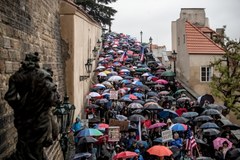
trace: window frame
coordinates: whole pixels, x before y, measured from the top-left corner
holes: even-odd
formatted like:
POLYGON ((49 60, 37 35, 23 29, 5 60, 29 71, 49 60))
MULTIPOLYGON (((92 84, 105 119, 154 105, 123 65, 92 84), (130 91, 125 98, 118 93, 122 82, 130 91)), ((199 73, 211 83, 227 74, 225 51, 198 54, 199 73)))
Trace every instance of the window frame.
POLYGON ((200 82, 204 83, 208 83, 212 81, 211 78, 212 80, 213 72, 213 67, 212 67, 208 65, 203 65, 205 66, 200 66, 200 82), (202 80, 203 74, 202 69, 205 68, 205 73, 206 71, 205 76, 205 81, 202 80), (207 71, 208 67, 209 68, 209 72, 210 72, 208 76, 207 71))

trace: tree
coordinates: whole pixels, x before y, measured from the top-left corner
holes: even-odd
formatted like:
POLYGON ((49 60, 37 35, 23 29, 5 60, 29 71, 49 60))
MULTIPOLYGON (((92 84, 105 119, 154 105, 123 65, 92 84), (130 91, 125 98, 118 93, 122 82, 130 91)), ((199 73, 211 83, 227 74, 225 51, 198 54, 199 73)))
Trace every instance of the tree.
POLYGON ((93 17, 93 19, 100 23, 104 24, 103 25, 107 24, 107 25, 111 26, 111 21, 115 19, 111 18, 112 17, 118 12, 117 11, 111 7, 107 6, 105 6, 113 2, 115 2, 118 0, 76 0, 76 2, 75 2, 77 5, 81 5, 86 12, 93 17))
POLYGON ((225 52, 225 53, 222 58, 218 59, 213 62, 211 62, 211 66, 213 66, 216 72, 217 73, 213 74, 212 81, 210 84, 210 86, 212 90, 213 95, 219 98, 224 101, 225 106, 236 114, 238 119, 240 119, 240 42, 235 41, 228 38, 224 36, 224 42, 222 38, 219 39, 219 37, 215 39, 215 42, 217 42, 221 45, 225 52))

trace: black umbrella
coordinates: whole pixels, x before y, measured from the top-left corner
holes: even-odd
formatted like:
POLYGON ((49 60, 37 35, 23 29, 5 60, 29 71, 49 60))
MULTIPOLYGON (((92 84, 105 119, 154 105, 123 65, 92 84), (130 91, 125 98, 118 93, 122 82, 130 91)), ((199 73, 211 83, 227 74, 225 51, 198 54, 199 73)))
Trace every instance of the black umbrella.
POLYGON ((213 96, 209 94, 204 94, 206 95, 201 96, 200 103, 201 107, 206 101, 209 103, 214 103, 215 100, 214 100, 213 96))
POLYGON ((138 114, 133 114, 135 115, 131 115, 129 118, 129 120, 134 122, 143 121, 145 120, 145 116, 144 118, 143 116, 138 114))
POLYGON ((231 148, 233 149, 229 149, 226 154, 225 159, 234 160, 236 160, 236 158, 239 159, 240 155, 240 148, 231 148))
POLYGON ((152 103, 147 105, 146 104, 144 105, 145 107, 144 110, 156 110, 161 111, 164 109, 156 103, 152 103), (145 106, 145 105, 146 105, 147 106, 145 106))
POLYGON ((91 108, 96 108, 94 109, 99 108, 99 106, 95 104, 91 104, 86 107, 91 108))
POLYGON ((91 153, 85 152, 86 153, 81 153, 75 154, 74 158, 72 159, 75 160, 82 160, 80 159, 84 157, 87 158, 91 157, 91 153))
POLYGON ((139 103, 143 105, 145 102, 141 100, 133 100, 134 103, 139 103))
POLYGON ((171 121, 174 123, 181 123, 186 124, 189 120, 189 119, 182 117, 176 117, 171 121))
POLYGON ((158 93, 152 91, 148 92, 147 92, 146 96, 147 95, 150 97, 154 96, 158 96, 158 93))
POLYGON ((202 115, 194 118, 194 122, 202 122, 206 121, 206 122, 214 120, 213 119, 213 118, 209 116, 205 115, 202 115))
POLYGON ((131 112, 133 114, 138 114, 142 113, 142 109, 137 109, 131 112))
POLYGON ((96 104, 102 104, 110 102, 106 99, 104 98, 102 99, 100 99, 96 100, 96 104))
POLYGON ((203 135, 208 136, 215 136, 219 134, 221 132, 219 130, 215 129, 211 128, 213 129, 204 129, 203 131, 203 135))
POLYGON ((240 129, 240 126, 236 124, 226 124, 222 126, 222 129, 228 128, 229 126, 230 130, 236 130, 240 129))
POLYGON ((79 144, 90 143, 94 143, 98 141, 98 140, 92 137, 81 137, 79 141, 79 144))
POLYGON ((227 107, 222 105, 214 104, 207 104, 203 106, 204 108, 209 109, 215 109, 220 111, 223 110, 227 109, 227 107))

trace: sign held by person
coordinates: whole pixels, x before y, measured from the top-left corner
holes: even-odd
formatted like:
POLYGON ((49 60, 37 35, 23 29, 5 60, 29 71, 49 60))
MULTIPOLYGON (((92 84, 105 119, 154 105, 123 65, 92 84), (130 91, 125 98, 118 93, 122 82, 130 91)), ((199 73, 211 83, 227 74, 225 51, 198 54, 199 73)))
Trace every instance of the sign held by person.
POLYGON ((111 142, 116 142, 120 140, 120 127, 118 126, 109 126, 108 131, 108 141, 111 142))
POLYGON ((173 139, 172 131, 170 130, 164 130, 166 131, 162 131, 162 141, 165 142, 166 142, 173 139))
POLYGON ((120 127, 120 131, 128 131, 129 121, 121 121, 114 119, 110 119, 109 121, 109 125, 112 126, 119 126, 120 127))
POLYGON ((118 91, 110 91, 110 99, 117 100, 118 100, 118 91))

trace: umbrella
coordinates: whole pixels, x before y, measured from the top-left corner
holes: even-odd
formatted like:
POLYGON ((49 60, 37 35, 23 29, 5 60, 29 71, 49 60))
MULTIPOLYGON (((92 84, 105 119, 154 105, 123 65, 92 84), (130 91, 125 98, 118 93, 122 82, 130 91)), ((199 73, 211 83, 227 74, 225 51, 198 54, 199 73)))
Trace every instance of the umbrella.
POLYGON ((99 71, 98 76, 106 77, 108 75, 104 72, 100 72, 99 71))
POLYGON ((141 93, 136 92, 132 94, 139 98, 142 99, 145 95, 141 93))
POLYGON ((186 131, 187 129, 187 125, 181 123, 177 123, 172 125, 168 128, 171 130, 176 131, 186 131))
POLYGON ((240 154, 240 148, 232 148, 234 149, 229 149, 226 154, 225 159, 226 159, 229 160, 227 159, 234 160, 239 160, 240 154))
POLYGON ((218 110, 214 109, 208 109, 204 111, 203 110, 202 115, 220 115, 221 114, 218 110))
POLYGON ((208 146, 208 144, 206 142, 201 139, 195 138, 195 139, 198 144, 202 144, 208 146))
POLYGON ((180 89, 178 90, 173 94, 181 94, 182 92, 186 92, 186 90, 184 89, 180 89))
POLYGON ((207 109, 215 109, 220 111, 226 109, 227 109, 227 107, 222 105, 214 104, 206 104, 202 106, 207 109))
POLYGON ((122 121, 129 119, 125 116, 123 115, 116 115, 116 119, 120 120, 121 121, 122 121))
POLYGON ((123 78, 120 76, 114 75, 116 76, 111 76, 108 80, 108 81, 115 82, 122 80, 123 78))
POLYGON ((149 102, 144 105, 144 110, 159 110, 160 111, 164 109, 160 106, 159 105, 158 103, 154 102, 149 102))
POLYGON ((210 157, 206 157, 202 156, 201 157, 197 157, 196 160, 214 160, 210 157))
POLYGON ((209 103, 214 103, 215 100, 214 100, 213 96, 209 94, 204 94, 206 95, 201 96, 200 103, 201 107, 207 100, 209 103))
POLYGON ((95 92, 91 92, 90 91, 89 96, 93 97, 97 97, 101 96, 99 93, 95 92))
POLYGON ((135 109, 139 109, 144 107, 139 103, 132 103, 128 105, 128 108, 135 109))
POLYGON ((212 117, 205 115, 200 115, 202 116, 195 117, 193 121, 196 122, 208 121, 212 121, 214 119, 212 117))
POLYGON ((79 153, 75 154, 74 158, 72 159, 75 160, 79 160, 84 157, 87 158, 91 157, 92 154, 87 152, 83 152, 85 153, 79 153))
POLYGON ((95 125, 95 127, 93 128, 98 129, 104 129, 109 128, 109 125, 104 123, 102 123, 95 125))
POLYGON ((82 130, 77 134, 77 137, 81 137, 92 136, 99 136, 103 135, 102 132, 99 131, 99 130, 91 128, 86 128, 82 130))
POLYGON ((171 121, 174 123, 181 123, 186 124, 189 120, 189 119, 182 117, 176 117, 171 121))
POLYGON ((159 84, 168 84, 168 81, 163 79, 159 79, 159 80, 154 81, 159 84))
POLYGON ((211 122, 207 122, 203 124, 199 127, 202 129, 211 129, 209 128, 219 129, 219 127, 214 123, 211 122))
POLYGON ((162 143, 163 143, 162 137, 161 137, 154 139, 153 142, 162 143))
POLYGON ((138 114, 133 114, 135 115, 131 115, 129 118, 129 120, 134 122, 143 121, 145 120, 145 116, 144 118, 143 116, 138 114))
POLYGON ((189 101, 192 100, 188 97, 182 97, 180 98, 179 99, 178 97, 177 102, 185 102, 187 100, 189 101))
POLYGON ((136 99, 138 100, 133 100, 134 103, 139 103, 143 105, 145 102, 142 100, 136 99))
POLYGON ((121 152, 117 154, 113 157, 114 160, 117 159, 124 159, 136 157, 138 154, 134 152, 128 151, 124 151, 122 152, 121 152))
POLYGON ((137 96, 136 96, 133 94, 129 94, 125 95, 121 98, 128 98, 132 100, 134 100, 138 99, 137 96))
POLYGON ((152 76, 152 74, 147 72, 143 74, 140 76, 149 77, 147 76, 152 76))
POLYGON ((155 92, 151 91, 149 93, 148 91, 146 95, 151 96, 157 96, 159 95, 155 92))
POLYGON ((105 69, 105 67, 103 66, 99 66, 95 69, 98 70, 105 69))
POLYGON ((198 116, 198 113, 196 112, 186 112, 182 114, 182 117, 188 118, 192 118, 198 116))
POLYGON ((221 132, 219 130, 212 128, 210 129, 204 129, 203 131, 203 135, 208 136, 215 136, 219 134, 221 132))
POLYGON ((223 146, 223 142, 227 142, 228 144, 228 149, 232 148, 232 142, 231 142, 226 138, 218 137, 212 141, 214 142, 213 143, 214 149, 218 150, 220 146, 221 148, 223 146))
POLYGON ((171 92, 167 91, 160 91, 159 94, 162 95, 167 95, 171 92))
POLYGON ((174 111, 170 109, 163 109, 159 114, 159 116, 162 118, 166 118, 164 119, 169 118, 173 118, 178 117, 178 114, 174 111))
POLYGON ((228 128, 229 126, 230 130, 236 130, 240 129, 240 126, 236 124, 226 124, 222 126, 222 129, 228 128))
POLYGON ((156 145, 152 147, 147 150, 147 152, 151 155, 155 155, 161 157, 165 156, 169 156, 173 154, 173 153, 168 147, 159 145, 156 145))
POLYGON ((121 83, 126 84, 131 84, 132 82, 132 81, 127 79, 123 79, 121 82, 121 83))
POLYGON ((143 110, 141 109, 137 109, 131 112, 133 114, 138 114, 142 113, 143 110))
POLYGON ((179 156, 181 149, 174 145, 170 146, 169 148, 173 153, 173 155, 171 155, 175 158, 179 156))
POLYGON ((86 107, 91 108, 95 108, 93 109, 99 108, 99 106, 95 104, 91 104, 86 107))
POLYGON ((102 104, 110 102, 105 98, 101 99, 96 100, 96 104, 102 104))
POLYGON ((80 144, 89 143, 94 143, 98 141, 98 140, 92 137, 82 137, 80 138, 78 143, 80 144))
POLYGON ((132 102, 132 100, 130 98, 126 97, 122 97, 122 99, 121 97, 119 101, 128 102, 132 102))
POLYGON ((163 123, 159 122, 157 123, 156 123, 150 126, 148 129, 152 129, 160 127, 166 126, 166 123, 163 123))
POLYGON ((166 77, 171 77, 175 76, 175 73, 172 71, 164 71, 166 72, 162 72, 161 75, 161 76, 166 77))
POLYGON ((146 141, 137 141, 137 145, 140 147, 143 146, 144 148, 148 148, 149 146, 148 142, 146 141))
POLYGON ((153 86, 156 88, 164 88, 166 86, 159 84, 153 86))

